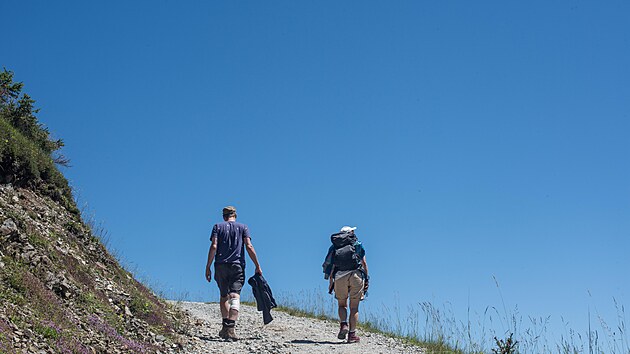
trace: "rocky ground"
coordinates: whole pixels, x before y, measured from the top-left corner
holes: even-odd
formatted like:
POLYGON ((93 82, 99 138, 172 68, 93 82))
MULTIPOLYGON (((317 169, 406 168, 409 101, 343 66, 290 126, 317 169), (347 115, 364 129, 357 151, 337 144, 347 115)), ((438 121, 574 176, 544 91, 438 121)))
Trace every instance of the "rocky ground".
POLYGON ((262 313, 257 311, 255 307, 242 305, 240 316, 237 326, 237 335, 242 339, 236 342, 227 342, 218 337, 218 333, 221 327, 221 320, 217 303, 178 302, 177 305, 188 312, 195 320, 193 327, 189 332, 193 339, 192 343, 185 352, 198 354, 207 353, 268 353, 281 354, 344 353, 353 354, 366 353, 383 354, 406 353, 427 353, 424 348, 403 343, 401 340, 390 338, 381 334, 358 331, 362 342, 349 344, 337 338, 338 324, 333 322, 292 316, 278 311, 271 311, 275 321, 263 327, 262 318, 262 313))
POLYGON ((187 345, 186 331, 188 319, 156 296, 119 265, 80 217, 48 198, 28 190, 0 184, 0 353, 173 353, 187 345))

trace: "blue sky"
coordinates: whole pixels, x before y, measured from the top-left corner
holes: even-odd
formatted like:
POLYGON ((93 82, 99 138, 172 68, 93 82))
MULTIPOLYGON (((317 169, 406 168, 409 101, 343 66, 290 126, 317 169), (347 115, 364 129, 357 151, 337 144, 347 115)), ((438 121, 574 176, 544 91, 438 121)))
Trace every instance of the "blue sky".
POLYGON ((277 293, 324 288, 320 267, 332 233, 344 225, 354 225, 365 245, 373 282, 368 305, 376 307, 396 297, 404 306, 423 301, 452 304, 457 313, 502 303, 492 276, 497 277, 507 307, 517 306, 524 315, 562 317, 575 329, 584 329, 589 308, 613 316, 613 296, 627 305, 630 234, 630 122, 630 4, 624 1, 488 2, 448 1, 344 2, 90 2, 4 1, 0 6, 4 27, 0 64, 13 72, 41 109, 40 118, 67 145, 64 151, 74 166, 66 171, 79 199, 109 231, 112 245, 133 268, 172 295, 185 294, 196 300, 217 300, 216 284, 206 284, 203 275, 209 234, 224 205, 236 205, 241 221, 249 224, 266 276, 277 293))

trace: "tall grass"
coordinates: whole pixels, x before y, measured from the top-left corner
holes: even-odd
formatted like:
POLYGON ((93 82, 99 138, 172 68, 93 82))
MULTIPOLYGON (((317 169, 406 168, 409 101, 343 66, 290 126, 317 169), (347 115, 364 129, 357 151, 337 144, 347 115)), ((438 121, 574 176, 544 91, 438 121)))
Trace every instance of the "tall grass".
MULTIPOLYGON (((402 317, 398 304, 391 308, 384 305, 378 313, 365 311, 360 308, 360 320, 358 326, 362 330, 375 333, 380 333, 387 336, 400 339, 407 343, 427 348, 429 353, 439 354, 456 353, 464 353, 437 336, 434 340, 427 340, 417 332, 421 316, 419 312, 409 313, 406 317, 402 317)), ((303 290, 298 292, 280 292, 277 298, 278 310, 288 313, 295 316, 315 318, 337 322, 337 302, 333 296, 327 296, 323 291, 313 290, 303 290)))
MULTIPOLYGON (((547 353, 570 354, 584 353, 593 354, 630 354, 630 345, 627 332, 625 308, 617 299, 612 298, 616 314, 615 322, 611 324, 595 311, 593 315, 589 312, 588 329, 584 332, 579 332, 570 328, 568 322, 562 319, 563 331, 560 335, 550 332, 551 316, 537 317, 522 315, 517 306, 512 309, 506 306, 501 293, 501 306, 488 306, 480 312, 475 311, 468 306, 466 318, 457 318, 451 303, 439 305, 429 302, 419 302, 402 309, 398 301, 373 307, 360 309, 360 328, 367 331, 378 332, 426 347, 429 353, 547 353)), ((337 303, 333 296, 328 296, 322 289, 296 292, 280 292, 277 297, 280 310, 295 315, 337 321, 337 303)), ((500 293, 500 285, 496 282, 497 287, 500 293)))

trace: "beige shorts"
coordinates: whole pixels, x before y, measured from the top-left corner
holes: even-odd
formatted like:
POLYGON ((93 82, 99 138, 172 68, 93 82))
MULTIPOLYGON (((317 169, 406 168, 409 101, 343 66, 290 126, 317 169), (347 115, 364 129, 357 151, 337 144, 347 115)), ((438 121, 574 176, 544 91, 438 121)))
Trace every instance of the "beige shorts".
POLYGON ((347 301, 348 297, 352 300, 363 300, 364 296, 364 281, 360 271, 354 271, 340 278, 335 280, 334 285, 335 296, 337 300, 343 301, 347 301))

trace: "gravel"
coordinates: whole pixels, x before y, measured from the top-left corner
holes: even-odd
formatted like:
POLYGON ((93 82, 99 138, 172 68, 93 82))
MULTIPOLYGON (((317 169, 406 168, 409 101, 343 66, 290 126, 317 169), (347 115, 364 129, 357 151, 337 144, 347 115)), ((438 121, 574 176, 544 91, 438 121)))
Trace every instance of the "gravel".
POLYGON ((364 353, 386 354, 403 353, 426 353, 426 348, 405 344, 401 340, 390 338, 380 334, 365 332, 358 330, 358 334, 361 338, 361 343, 348 344, 337 338, 338 324, 333 322, 307 318, 295 317, 279 311, 271 311, 274 319, 269 325, 263 327, 262 318, 262 313, 257 311, 255 307, 242 305, 236 329, 237 334, 241 339, 236 342, 227 342, 218 337, 218 333, 221 328, 221 318, 218 303, 179 302, 175 303, 188 312, 194 319, 195 324, 190 331, 193 339, 191 347, 186 349, 186 353, 280 353, 284 354, 343 353, 355 354, 364 353))

